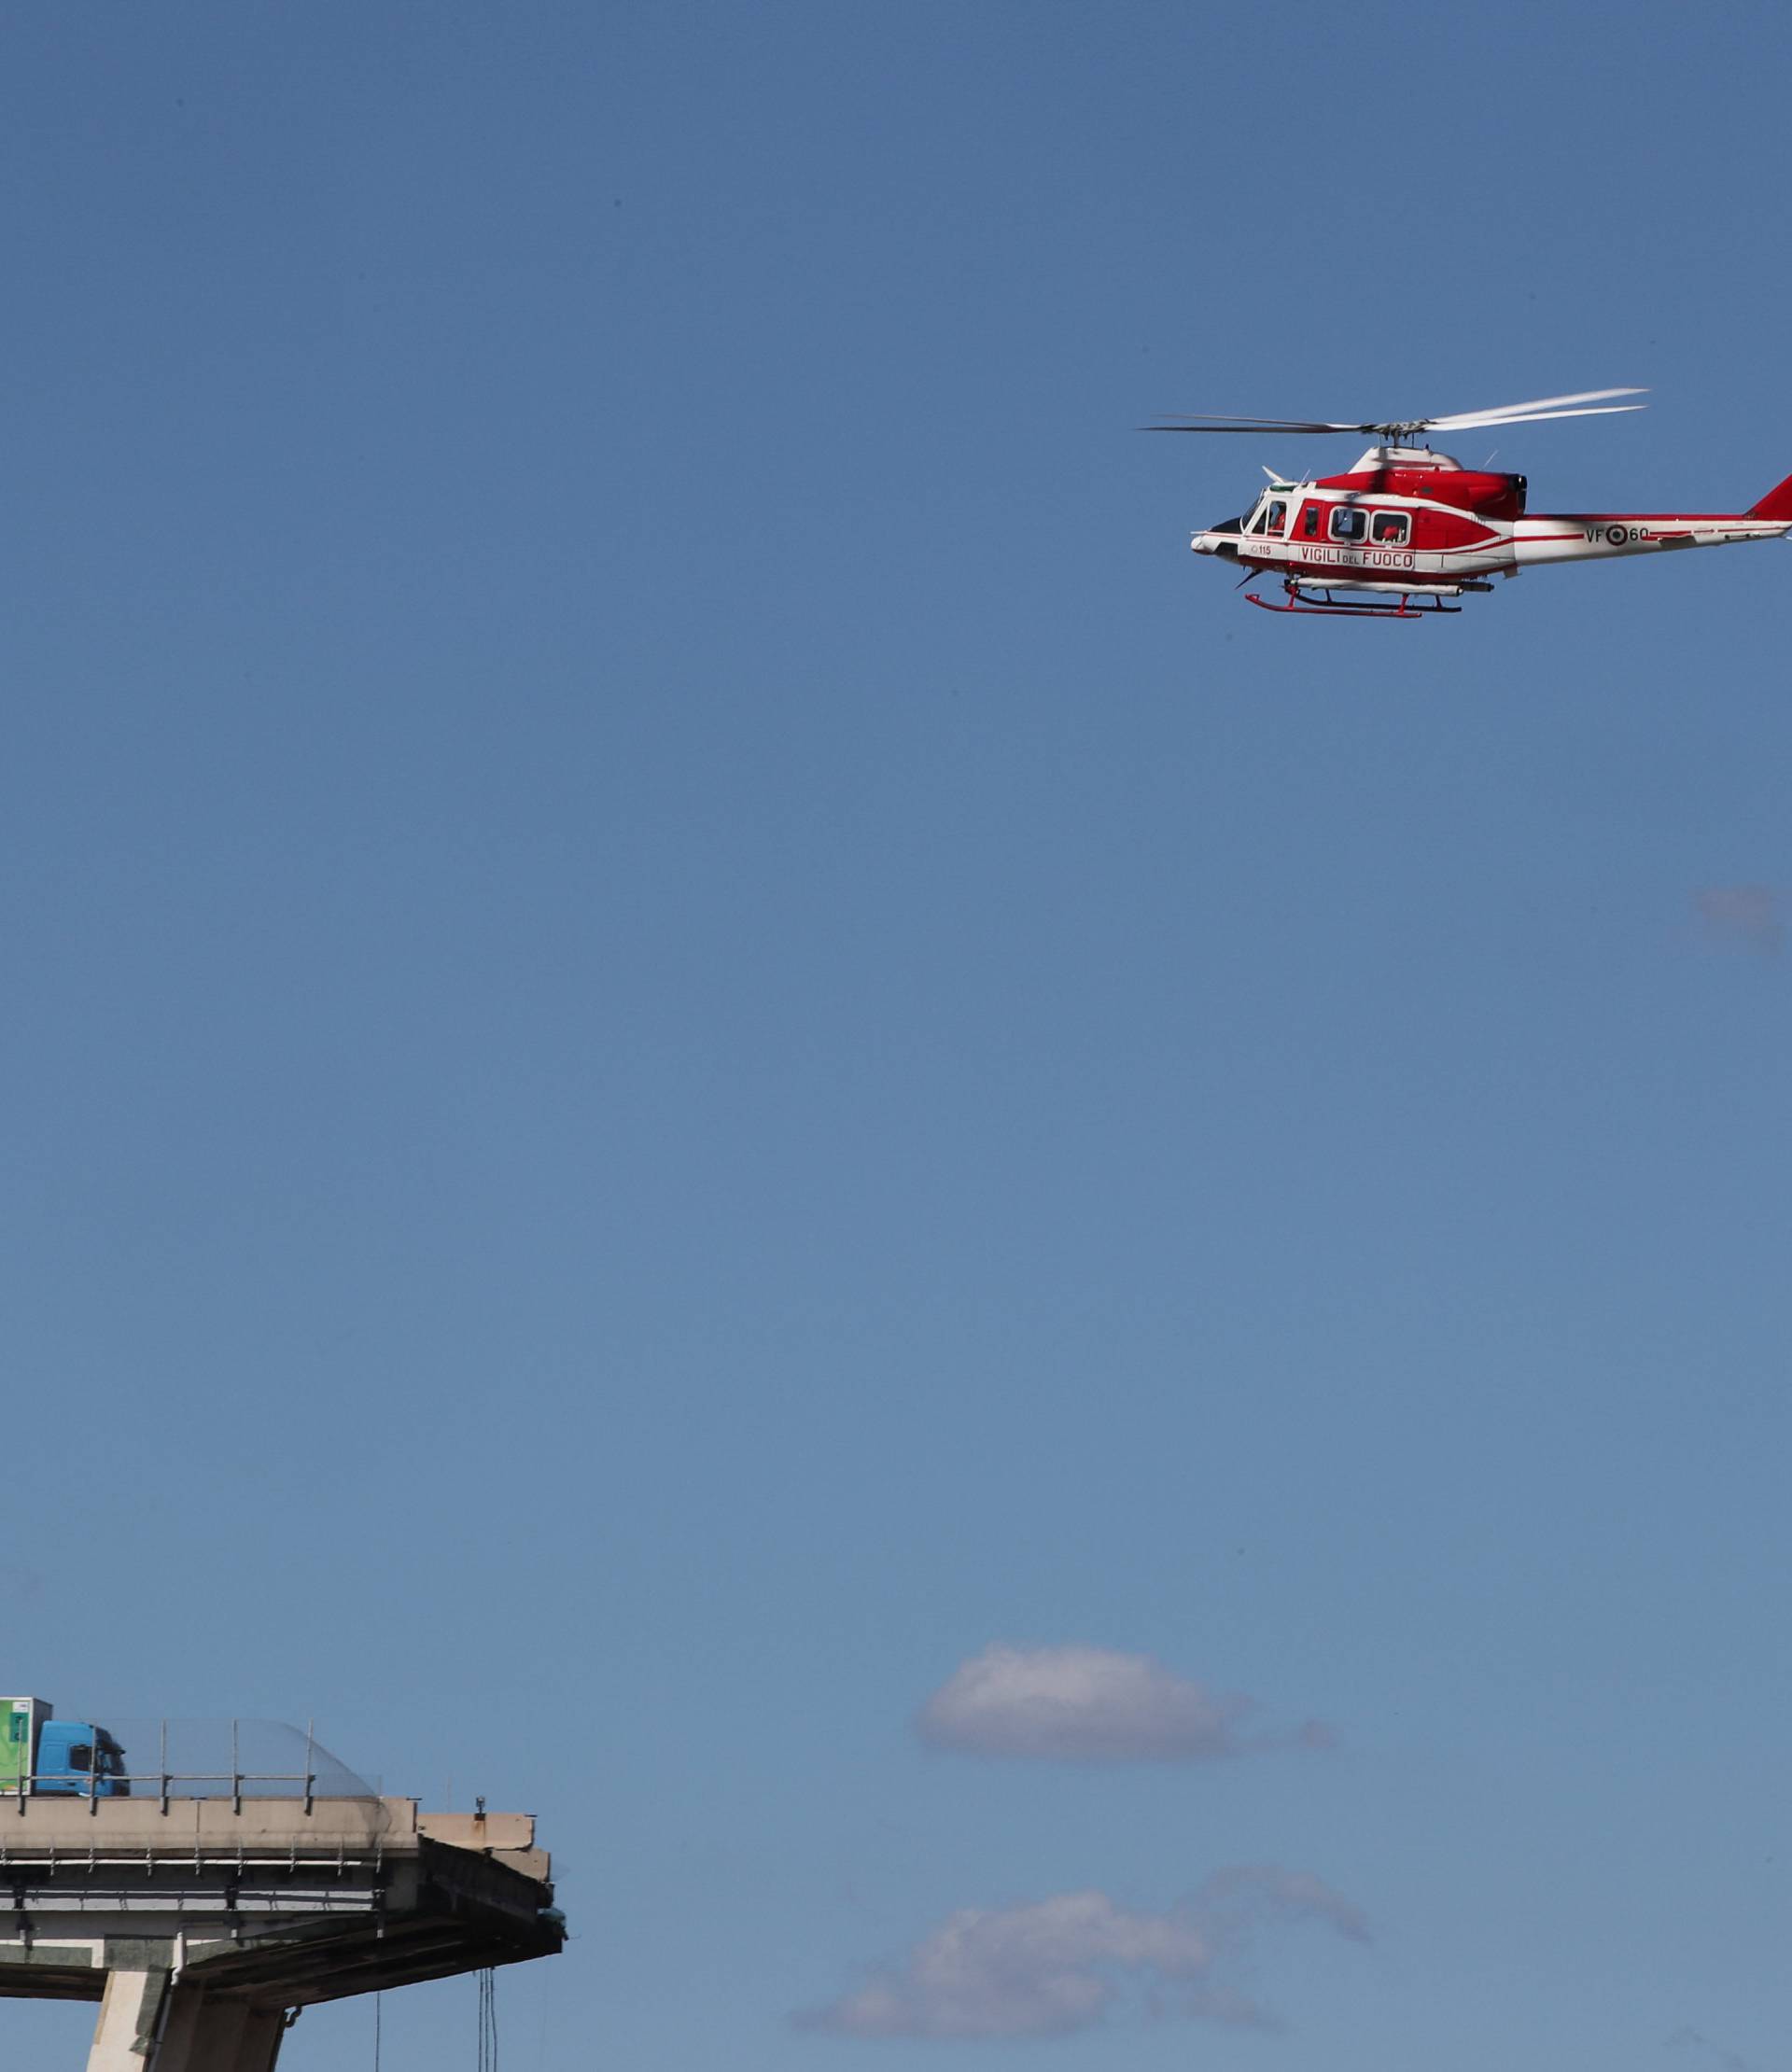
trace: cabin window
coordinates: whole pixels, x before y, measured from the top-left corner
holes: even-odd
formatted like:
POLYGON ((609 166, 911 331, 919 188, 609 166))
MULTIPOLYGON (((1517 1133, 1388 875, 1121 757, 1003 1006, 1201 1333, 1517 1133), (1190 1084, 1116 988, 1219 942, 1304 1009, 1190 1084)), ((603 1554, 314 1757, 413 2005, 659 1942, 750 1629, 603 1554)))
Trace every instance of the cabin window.
POLYGON ((1374 515, 1372 526, 1372 540, 1377 545, 1400 546, 1406 545, 1409 533, 1409 515, 1404 512, 1379 511, 1374 515))
POLYGON ((70 1744, 68 1751, 68 1763, 71 1771, 78 1772, 89 1772, 92 1766, 92 1746, 86 1743, 75 1743, 70 1744))
POLYGON ((1266 528, 1268 533, 1280 537, 1285 529, 1287 507, 1284 501, 1273 500, 1267 506, 1266 528))
POLYGON ((1301 536, 1308 539, 1316 539, 1320 537, 1322 506, 1315 502, 1309 502, 1304 508, 1301 517, 1301 536))
POLYGON ((1331 516, 1330 536, 1333 540, 1347 543, 1357 543, 1364 539, 1367 527, 1367 514, 1360 509, 1351 506, 1334 507, 1331 516))

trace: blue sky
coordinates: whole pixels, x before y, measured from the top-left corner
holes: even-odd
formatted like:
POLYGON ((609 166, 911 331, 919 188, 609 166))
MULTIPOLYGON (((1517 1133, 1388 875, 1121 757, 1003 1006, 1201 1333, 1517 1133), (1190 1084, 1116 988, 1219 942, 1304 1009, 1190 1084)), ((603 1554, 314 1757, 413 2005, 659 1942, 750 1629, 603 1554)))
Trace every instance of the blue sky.
MULTIPOLYGON (((1530 475, 1533 509, 1743 508, 1791 469, 1783 106, 1792 25, 1770 7, 1430 7, 189 5, 9 8, 4 77, 9 389, 0 578, 7 685, 0 812, 11 1608, 5 1684, 77 1712, 301 1718, 387 1789, 537 1811, 576 1934, 565 1959, 501 1979, 507 2068, 727 2072, 1003 2065, 1379 2072, 1391 2065, 1771 2072, 1783 2054, 1786 1234, 1785 551, 1539 572, 1422 628, 1268 621, 1185 544, 1278 469, 1355 450, 1136 437, 1163 411, 1380 417, 1647 383, 1649 413, 1465 438, 1530 475), (964 1743, 917 1733, 921 1708, 995 1646, 1116 1754, 1029 1755, 1001 1686, 964 1743), (914 2027, 1037 2011, 1052 1966, 1113 1998, 1063 2037, 866 2034, 872 1986, 914 2027), (955 1998, 926 1982, 967 1909, 979 1919, 955 1998)), ((472 2058, 471 1982, 387 2000, 387 2072, 472 2058)), ((368 2008, 307 2014, 282 2072, 371 2063, 368 2008)), ((7 2009, 8 2052, 77 2064, 86 2009, 7 2009)))

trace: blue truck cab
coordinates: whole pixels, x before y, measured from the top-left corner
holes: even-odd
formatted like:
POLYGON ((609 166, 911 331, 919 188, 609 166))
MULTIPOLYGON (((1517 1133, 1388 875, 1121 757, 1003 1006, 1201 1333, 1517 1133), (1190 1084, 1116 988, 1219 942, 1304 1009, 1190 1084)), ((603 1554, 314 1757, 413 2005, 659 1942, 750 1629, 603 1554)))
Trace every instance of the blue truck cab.
POLYGON ((131 1787, 122 1747, 105 1729, 87 1722, 46 1720, 39 1729, 33 1792, 42 1795, 93 1796, 129 1796, 131 1787))

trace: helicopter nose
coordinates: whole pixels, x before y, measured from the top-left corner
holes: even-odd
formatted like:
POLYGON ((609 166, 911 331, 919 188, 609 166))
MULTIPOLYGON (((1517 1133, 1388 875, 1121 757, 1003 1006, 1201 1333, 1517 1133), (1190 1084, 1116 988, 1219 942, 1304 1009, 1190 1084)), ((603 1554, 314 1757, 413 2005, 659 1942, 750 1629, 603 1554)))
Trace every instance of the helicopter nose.
POLYGON ((1238 551, 1235 537, 1213 530, 1206 530, 1195 533, 1191 539, 1191 548, 1196 553, 1235 558, 1238 551))

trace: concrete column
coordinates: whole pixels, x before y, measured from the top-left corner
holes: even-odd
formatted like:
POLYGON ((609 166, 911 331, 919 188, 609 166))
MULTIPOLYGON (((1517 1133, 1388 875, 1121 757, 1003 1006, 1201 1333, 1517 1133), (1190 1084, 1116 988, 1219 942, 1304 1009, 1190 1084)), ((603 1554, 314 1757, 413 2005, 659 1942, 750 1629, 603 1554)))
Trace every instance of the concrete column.
POLYGON ((135 1970, 109 1969, 87 2072, 273 2072, 285 2029, 285 2012, 255 2010, 237 2002, 216 2000, 190 1987, 173 1985, 167 1969, 135 1970))
POLYGON ((170 1977, 166 1968, 136 1969, 117 1968, 108 1970, 94 2037, 88 2063, 89 2072, 146 2072, 170 1977))
POLYGON ((283 2010, 260 2011, 236 2002, 216 2000, 189 1987, 176 1987, 159 2052, 147 2066, 134 2065, 131 2072, 273 2072, 286 2028, 283 2010))

